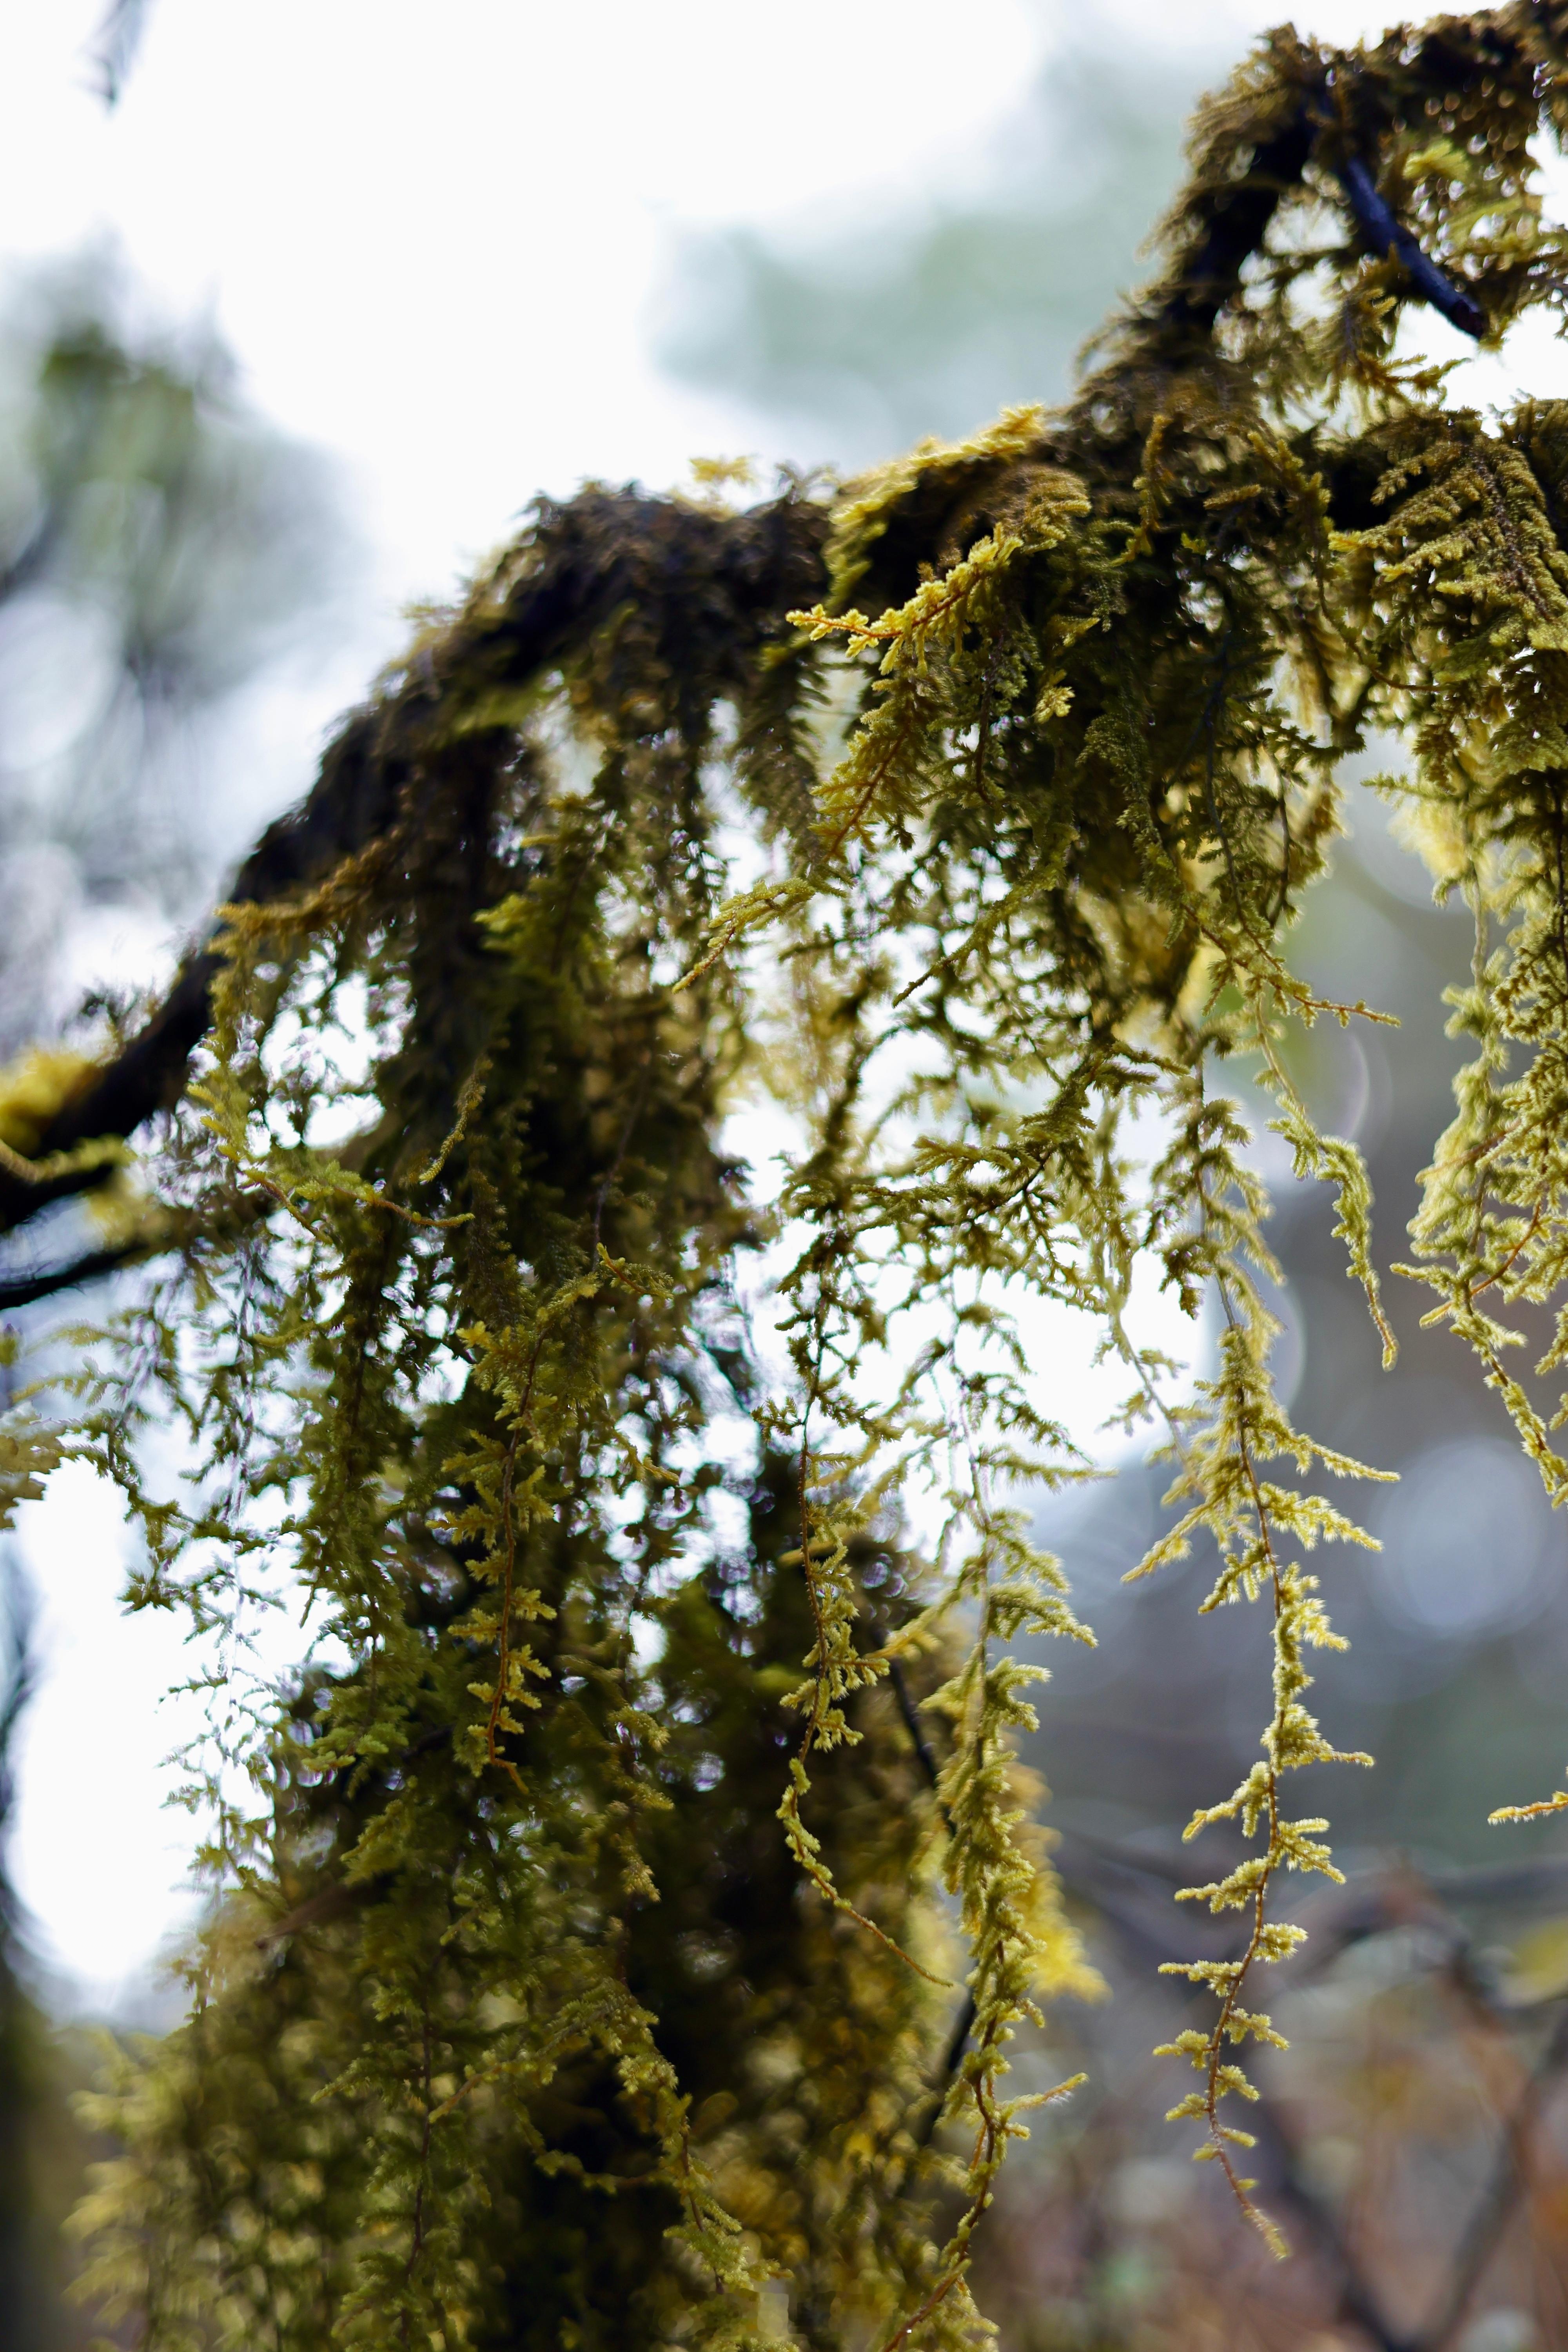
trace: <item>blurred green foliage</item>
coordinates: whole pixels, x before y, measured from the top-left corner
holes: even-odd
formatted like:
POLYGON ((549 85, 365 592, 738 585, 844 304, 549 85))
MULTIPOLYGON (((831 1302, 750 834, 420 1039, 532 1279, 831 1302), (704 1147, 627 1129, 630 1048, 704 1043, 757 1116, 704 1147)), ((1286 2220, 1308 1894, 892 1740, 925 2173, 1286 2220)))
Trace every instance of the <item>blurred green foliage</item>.
POLYGON ((263 425, 240 398, 232 361, 208 326, 173 330, 159 322, 122 267, 101 254, 24 282, 0 317, 0 1053, 55 1024, 68 1008, 60 962, 83 908, 130 902, 154 929, 202 912, 223 866, 262 813, 229 761, 216 768, 212 727, 226 705, 319 624, 346 579, 347 528, 328 462, 263 425))
POLYGON ((795 458, 843 467, 869 463, 927 434, 956 438, 1005 404, 1061 397, 1081 346, 1099 329, 1115 297, 1142 275, 1140 254, 1178 181, 1184 124, 1201 91, 1233 62, 1204 25, 1184 28, 1178 45, 1119 37, 1114 21, 1089 16, 1062 29, 1045 70, 991 134, 984 158, 955 157, 956 195, 939 184, 891 191, 869 216, 688 233, 673 256, 659 339, 660 357, 675 374, 737 398, 784 428, 795 458))
MULTIPOLYGON (((350 535, 328 462, 265 425, 240 398, 234 364, 210 327, 163 325, 122 265, 99 253, 17 284, 0 315, 0 1055, 56 1026, 71 1011, 73 933, 96 908, 130 908, 145 937, 205 911, 225 860, 258 819, 257 793, 228 762, 216 762, 213 722, 322 621, 346 580, 350 535)), ((60 2224, 80 2193, 89 2142, 71 2112, 96 2063, 81 2034, 57 2031, 3 1858, 15 1795, 10 1748, 31 1685, 26 1598, 15 1559, 0 1559, 5 1616, 0 1653, 0 2343, 6 2352, 64 2352, 93 2331, 60 2297, 70 2261, 60 2224)))

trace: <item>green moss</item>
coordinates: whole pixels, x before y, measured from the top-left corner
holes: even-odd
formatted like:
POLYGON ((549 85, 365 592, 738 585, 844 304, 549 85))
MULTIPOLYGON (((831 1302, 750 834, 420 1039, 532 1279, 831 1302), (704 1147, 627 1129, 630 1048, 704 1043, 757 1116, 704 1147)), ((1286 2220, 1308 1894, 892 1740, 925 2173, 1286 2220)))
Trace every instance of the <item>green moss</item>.
POLYGON ((1564 245, 1541 223, 1527 141, 1568 104, 1559 12, 1520 7, 1335 55, 1279 32, 1201 115, 1156 281, 1111 327, 1078 399, 908 458, 831 503, 795 490, 748 512, 595 489, 540 517, 458 613, 429 616, 408 659, 331 748, 275 900, 229 909, 210 1043, 156 1157, 161 1270, 83 1373, 77 1424, 10 1439, 16 1491, 70 1453, 120 1481, 146 1540, 133 1598, 222 1630, 278 1593, 309 1592, 322 1646, 282 1699, 231 1684, 221 1750, 248 1771, 255 1802, 218 1801, 217 1908, 180 2032, 128 2059, 97 2114, 126 2148, 86 2213, 94 2290, 160 2347, 741 2345, 766 2336, 780 2275, 812 2345, 973 2342, 970 2245, 1026 2102, 1006 2097, 1007 2048, 1049 1993, 1088 1987, 1011 1751, 1035 1717, 1012 1645, 1038 1633, 1088 1640, 1018 1497, 1084 1466, 1038 1407, 1013 1306, 1026 1294, 1089 1313, 1171 1454, 1178 1519, 1137 1573, 1213 1539, 1211 1608, 1259 1601, 1273 1618, 1274 1681, 1256 1768, 1193 1822, 1238 1821, 1253 1850, 1204 1894, 1245 1922, 1238 1958, 1198 1969, 1217 2015, 1179 2040, 1201 2083, 1182 2103, 1254 2220, 1227 2097, 1254 2095, 1232 2048, 1275 2036, 1250 1979, 1300 1940, 1276 1902, 1286 1871, 1332 1871, 1323 1820, 1287 1814, 1285 1771, 1338 1758, 1307 1710, 1307 1653, 1337 1641, 1300 1553, 1359 1532, 1309 1481, 1365 1473, 1290 1427, 1270 1390, 1264 1193, 1215 1064, 1254 1056, 1300 1172, 1332 1181, 1350 1268, 1382 1326, 1364 1170, 1293 1091, 1282 1026, 1363 1017, 1292 974, 1285 937, 1340 821, 1336 765, 1374 726, 1405 732, 1441 876, 1477 908, 1476 976, 1456 1015, 1479 1044, 1416 1228, 1422 1266, 1560 1496, 1551 1405, 1504 1373, 1505 1310, 1560 1290, 1568 982, 1560 781, 1568 759, 1568 562, 1558 541, 1568 408, 1530 406, 1498 425, 1445 406, 1440 372, 1394 359, 1399 305, 1419 290, 1494 339, 1529 305, 1562 305, 1564 245), (1218 1362, 1185 1407, 1125 1320, 1140 1261, 1187 1307, 1220 1305, 1218 1362), (777 1209, 754 1207, 725 1121, 771 1087, 796 1135, 777 1209), (780 1245, 781 1375, 748 1328, 741 1266, 780 1245), (153 1486, 138 1433, 168 1415, 190 1433, 195 1481, 153 1486), (921 1495, 936 1533, 921 1557, 904 1507, 921 1495))

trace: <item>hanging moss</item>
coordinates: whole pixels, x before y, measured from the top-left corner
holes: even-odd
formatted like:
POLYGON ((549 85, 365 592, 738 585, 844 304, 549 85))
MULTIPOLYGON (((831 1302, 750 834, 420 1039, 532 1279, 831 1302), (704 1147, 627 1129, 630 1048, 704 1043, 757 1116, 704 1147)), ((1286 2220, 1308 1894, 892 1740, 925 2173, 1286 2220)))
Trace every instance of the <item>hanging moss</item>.
POLYGON ((1415 1228, 1418 1272, 1505 1400, 1555 1499, 1568 1493, 1549 1391, 1568 1339, 1516 1376, 1507 1315, 1561 1300, 1568 966, 1562 786, 1568 758, 1568 405, 1480 418, 1394 341, 1415 303, 1486 342, 1568 287, 1568 244, 1542 220, 1528 142, 1568 126, 1568 14, 1515 5, 1338 52, 1277 32, 1200 116, 1155 282, 1109 327, 1077 399, 914 454, 837 495, 796 486, 754 509, 595 489, 550 508, 344 725, 301 812, 271 829, 166 1002, 96 1066, 29 1064, 0 1191, 9 1221, 101 1181, 110 1140, 168 1113, 142 1163, 147 1222, 78 1264, 16 1272, 12 1299, 140 1255, 137 1301, 83 1353, 76 1418, 13 1417, 5 1471, 18 1497, 68 1455, 117 1480, 145 1542, 132 1601, 186 1610, 216 1641, 214 1910, 181 2031, 124 2059, 96 2115, 125 2147, 82 2216, 90 2290, 158 2347, 742 2345, 794 2328, 813 2346, 973 2342, 969 2248, 1026 2101, 1007 2096, 1008 2050, 1051 1995, 1091 1990, 1012 1757, 1040 1636, 1088 1639, 1019 1497, 1084 1466, 1036 1402, 1021 1300, 1087 1313, 1171 1459, 1176 1520, 1132 1575, 1212 1542, 1210 1608, 1259 1602, 1274 1623, 1259 1761, 1192 1822, 1237 1822, 1251 1852, 1201 1895, 1242 1922, 1235 1958, 1190 1969, 1216 2010, 1173 2045, 1199 2079, 1177 2105, 1250 2215, 1242 2046, 1277 2041, 1256 1978, 1301 1938, 1279 1907, 1286 1872, 1334 1872, 1321 1817, 1290 1811, 1288 1771, 1342 1762, 1308 1711, 1308 1653, 1337 1645, 1306 1552, 1364 1538, 1321 1485, 1375 1474, 1291 1427, 1270 1389, 1265 1194, 1215 1065, 1247 1056, 1302 1175, 1323 1180, 1386 1358, 1365 1174, 1352 1145, 1317 1130, 1279 1045, 1289 1024, 1377 1016, 1310 991, 1286 961, 1289 926, 1340 824, 1337 764, 1377 729, 1404 736, 1420 837, 1477 915, 1476 971, 1455 1018, 1477 1044, 1415 1228), (1125 1319, 1136 1266, 1220 1320, 1218 1360, 1186 1404, 1125 1319), (257 1611, 308 1596, 314 1650, 280 1696, 240 1671, 257 1611), (729 1142, 770 1088, 795 1139, 768 1209, 729 1142), (192 1476, 150 1468, 153 1424, 184 1433, 192 1476))

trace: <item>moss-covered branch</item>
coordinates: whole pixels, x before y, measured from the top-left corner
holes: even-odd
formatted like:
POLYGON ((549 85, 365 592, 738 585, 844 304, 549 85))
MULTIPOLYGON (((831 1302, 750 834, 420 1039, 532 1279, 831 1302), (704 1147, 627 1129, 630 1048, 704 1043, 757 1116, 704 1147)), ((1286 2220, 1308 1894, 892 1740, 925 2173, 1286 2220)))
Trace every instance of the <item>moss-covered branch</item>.
POLYGON ((1181 2105, 1255 2219, 1226 2097, 1252 2094, 1233 2046, 1275 2036, 1249 1980, 1300 1938, 1277 1909, 1290 1869, 1332 1870, 1323 1819, 1286 1815, 1283 1774, 1340 1762, 1305 1706, 1307 1650, 1339 1646, 1304 1552, 1358 1532, 1304 1477, 1362 1473, 1289 1423, 1271 1391, 1263 1191, 1215 1066, 1252 1056, 1301 1174, 1332 1179, 1350 1265, 1381 1325, 1365 1170, 1296 1097, 1277 1041, 1288 1024, 1364 1018, 1292 973, 1288 933, 1340 823, 1339 763, 1374 727, 1404 735, 1431 856, 1477 912, 1476 972, 1458 1015, 1478 1047, 1416 1229, 1420 1265, 1558 1494, 1553 1399, 1510 1371, 1509 1302, 1562 1308, 1564 1254, 1568 405, 1481 419, 1394 340, 1415 302, 1489 340, 1568 295, 1568 245, 1542 220, 1531 140, 1568 121, 1567 11, 1514 5, 1341 52, 1276 32, 1201 113, 1155 282, 1111 323, 1079 392, 820 497, 794 490, 752 511, 596 490, 545 509, 458 613, 435 618, 236 880, 233 905, 145 1030, 40 1108, 37 1074, 0 1102, 0 1204, 12 1225, 100 1171, 92 1151, 169 1113, 145 1165, 161 1218, 133 1305, 84 1359, 75 1418, 6 1432, 13 1500, 72 1455, 118 1482, 144 1540, 132 1601, 183 1608, 235 1658, 255 1610, 307 1596, 320 1644, 285 1694, 223 1683, 209 1861, 222 1892, 190 2024, 123 2076, 107 2106, 128 2152, 91 2212, 99 2287, 164 2352, 223 2342, 736 2347, 755 2341, 781 2277, 805 2343, 977 2344, 971 2245, 1027 2102, 1006 2095, 1009 2051, 1086 1974, 1012 1754, 1049 1640, 1089 1638, 1019 1497, 1084 1465, 1040 1408, 1016 1311, 1025 1298, 1089 1314, 1171 1457, 1177 1520, 1134 1571, 1212 1546, 1211 1608, 1264 1604, 1274 1664, 1257 1766, 1194 1822, 1235 1821, 1250 1851, 1204 1892, 1248 1923, 1241 1957, 1197 1969, 1216 2014, 1180 2041, 1202 2084, 1181 2105), (1184 1404, 1127 1318, 1140 1267, 1187 1308, 1224 1307, 1221 1359, 1184 1404), (791 1136, 782 1194, 763 1213, 738 1154, 764 1094, 791 1136), (963 1978, 966 2027, 933 2127, 929 2089, 963 1978), (152 1424, 188 1438, 187 1479, 140 1440, 152 1424), (927 2233, 942 2181, 958 2218, 940 2246, 927 2233), (744 1268, 777 1244, 762 1301, 744 1268))

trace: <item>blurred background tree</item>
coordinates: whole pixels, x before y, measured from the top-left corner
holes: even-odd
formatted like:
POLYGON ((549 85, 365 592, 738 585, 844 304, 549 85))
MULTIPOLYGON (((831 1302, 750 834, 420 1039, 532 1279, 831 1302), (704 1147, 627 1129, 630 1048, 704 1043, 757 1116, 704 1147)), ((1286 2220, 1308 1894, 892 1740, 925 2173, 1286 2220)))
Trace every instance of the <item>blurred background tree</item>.
POLYGON ((135 62, 152 10, 153 0, 110 0, 91 45, 89 58, 104 102, 110 107, 117 104, 135 62))
POLYGON ((750 226, 687 236, 677 247, 662 315, 660 355, 674 373, 743 402, 783 431, 800 461, 852 470, 930 434, 956 438, 1005 404, 1058 398, 1069 386, 1076 353, 1105 318, 1110 299, 1140 277, 1139 253, 1177 184, 1184 122, 1202 90, 1230 69, 1230 52, 1208 46, 1212 26, 1172 47, 1133 49, 1091 18, 1067 28, 1045 71, 1001 123, 982 163, 959 169, 921 203, 864 218, 813 217, 768 234, 750 226))
POLYGON ((217 730, 235 698, 320 622, 345 581, 346 527, 327 462, 263 425, 239 400, 232 362, 207 327, 161 324, 113 256, 99 254, 21 286, 0 323, 0 1054, 63 1022, 85 949, 100 951, 113 912, 145 952, 205 908, 219 877, 266 812, 231 765, 215 788, 217 730))
MULTIPOLYGON (((132 989, 156 979, 268 807, 266 778, 225 758, 225 731, 242 698, 331 624, 353 568, 353 540, 330 462, 269 428, 246 408, 230 358, 208 326, 160 321, 122 263, 101 250, 16 286, 0 315, 0 1057, 68 1028, 104 982, 132 989)), ((82 2030, 50 2027, 49 1992, 4 1864, 16 1794, 13 1748, 33 1680, 29 1592, 10 1549, 0 1557, 0 2341, 9 2352, 61 2352, 94 2332, 62 2296, 69 2262, 61 2225, 79 2192, 88 2147, 69 2104, 96 2063, 82 2030)))

